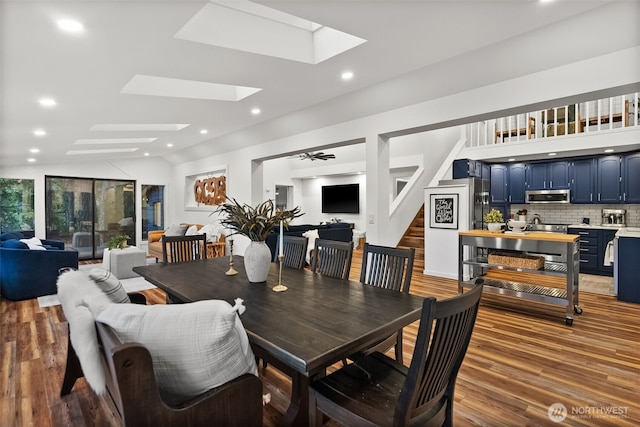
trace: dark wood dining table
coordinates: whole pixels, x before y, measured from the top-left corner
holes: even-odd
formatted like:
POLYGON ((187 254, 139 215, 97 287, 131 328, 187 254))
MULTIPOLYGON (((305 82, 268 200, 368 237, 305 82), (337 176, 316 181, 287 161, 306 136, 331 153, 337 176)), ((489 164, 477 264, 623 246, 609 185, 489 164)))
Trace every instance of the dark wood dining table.
POLYGON ((283 292, 275 292, 272 288, 279 282, 279 265, 272 263, 267 281, 260 283, 250 283, 246 277, 242 256, 233 256, 233 262, 238 274, 230 276, 225 274, 229 267, 229 258, 213 258, 178 264, 159 264, 137 267, 133 270, 175 299, 186 302, 214 299, 224 300, 233 305, 236 298, 243 298, 246 311, 240 316, 255 355, 292 377, 292 392, 291 401, 282 424, 306 426, 308 422, 308 385, 313 379, 324 375, 326 368, 387 337, 410 323, 419 319, 423 301, 422 297, 374 287, 358 282, 327 277, 307 270, 282 268, 282 283, 289 288, 283 292))

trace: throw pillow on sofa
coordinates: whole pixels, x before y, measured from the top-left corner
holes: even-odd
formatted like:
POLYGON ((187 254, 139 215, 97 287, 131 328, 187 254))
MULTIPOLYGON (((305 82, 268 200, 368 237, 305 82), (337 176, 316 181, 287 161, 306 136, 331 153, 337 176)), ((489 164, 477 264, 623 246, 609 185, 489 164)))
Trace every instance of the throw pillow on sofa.
POLYGON ((127 303, 131 302, 129 296, 118 278, 109 271, 98 268, 94 268, 90 271, 89 276, 103 292, 112 303, 127 303))
POLYGON ((97 316, 96 320, 109 325, 123 342, 137 342, 143 344, 149 351, 152 357, 155 376, 163 399, 169 403, 179 403, 196 396, 212 388, 220 386, 245 373, 258 375, 255 360, 244 328, 237 313, 243 311, 242 300, 236 300, 236 305, 232 307, 228 302, 219 300, 208 300, 183 304, 156 305, 112 304, 108 306, 97 316))
POLYGON ((199 231, 198 229, 198 234, 206 234, 206 238, 208 243, 214 243, 218 241, 219 240, 220 232, 219 228, 214 224, 208 224, 203 226, 199 231))
POLYGON ((14 249, 29 249, 28 245, 21 241, 16 239, 10 239, 3 242, 2 241, 2 246, 3 248, 14 249))
POLYGON ((175 225, 176 224, 172 225, 166 230, 164 234, 167 236, 181 236, 185 235, 186 229, 187 231, 188 225, 187 224, 183 224, 175 225))

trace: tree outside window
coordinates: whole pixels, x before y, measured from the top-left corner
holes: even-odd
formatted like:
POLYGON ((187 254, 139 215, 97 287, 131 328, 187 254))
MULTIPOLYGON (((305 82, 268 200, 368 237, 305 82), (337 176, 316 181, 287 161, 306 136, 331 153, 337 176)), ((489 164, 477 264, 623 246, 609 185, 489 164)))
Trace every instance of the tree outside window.
POLYGON ((0 178, 0 232, 19 231, 30 231, 34 230, 34 180, 24 179, 18 179, 0 178))

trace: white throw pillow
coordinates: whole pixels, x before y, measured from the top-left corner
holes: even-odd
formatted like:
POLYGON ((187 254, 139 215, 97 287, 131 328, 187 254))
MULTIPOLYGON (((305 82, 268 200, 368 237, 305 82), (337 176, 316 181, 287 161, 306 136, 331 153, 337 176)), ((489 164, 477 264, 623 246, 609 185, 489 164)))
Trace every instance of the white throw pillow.
POLYGON ((184 224, 175 225, 175 224, 169 227, 164 233, 164 235, 169 236, 183 236, 185 233, 188 227, 188 225, 184 224))
POLYGON ((112 303, 127 303, 131 302, 129 296, 118 278, 109 271, 99 268, 94 268, 90 270, 89 276, 104 293, 112 303))
POLYGON ((211 243, 215 243, 219 240, 220 230, 215 224, 207 224, 202 227, 198 232, 200 234, 204 234, 206 233, 207 242, 211 243))
POLYGON ((248 339, 237 312, 242 310, 241 300, 237 300, 234 307, 222 300, 207 300, 185 304, 153 305, 117 304, 109 305, 95 320, 109 325, 123 342, 137 342, 143 344, 149 351, 152 357, 155 376, 162 396, 167 402, 178 403, 198 395, 212 388, 220 386, 245 373, 251 373, 257 376, 257 367, 248 339))
POLYGON ((313 230, 309 230, 302 234, 303 237, 307 237, 308 239, 308 243, 306 255, 306 262, 310 264, 311 263, 310 258, 310 252, 314 249, 315 245, 315 240, 319 238, 319 233, 317 229, 311 229, 313 230))
POLYGON ((30 250, 45 250, 47 249, 42 246, 42 244, 41 240, 35 237, 28 239, 20 239, 20 241, 24 243, 28 246, 30 250))
POLYGON ((186 229, 185 236, 189 236, 193 235, 202 234, 198 232, 198 228, 196 225, 191 225, 187 230, 186 229))

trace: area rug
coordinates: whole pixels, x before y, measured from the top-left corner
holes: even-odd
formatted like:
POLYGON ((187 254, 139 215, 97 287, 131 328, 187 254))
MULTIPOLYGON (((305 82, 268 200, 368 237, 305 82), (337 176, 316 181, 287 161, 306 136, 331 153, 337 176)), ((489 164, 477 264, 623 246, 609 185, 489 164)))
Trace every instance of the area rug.
POLYGON ((614 294, 614 286, 612 277, 600 276, 584 274, 579 274, 579 292, 585 292, 613 296, 614 294))

